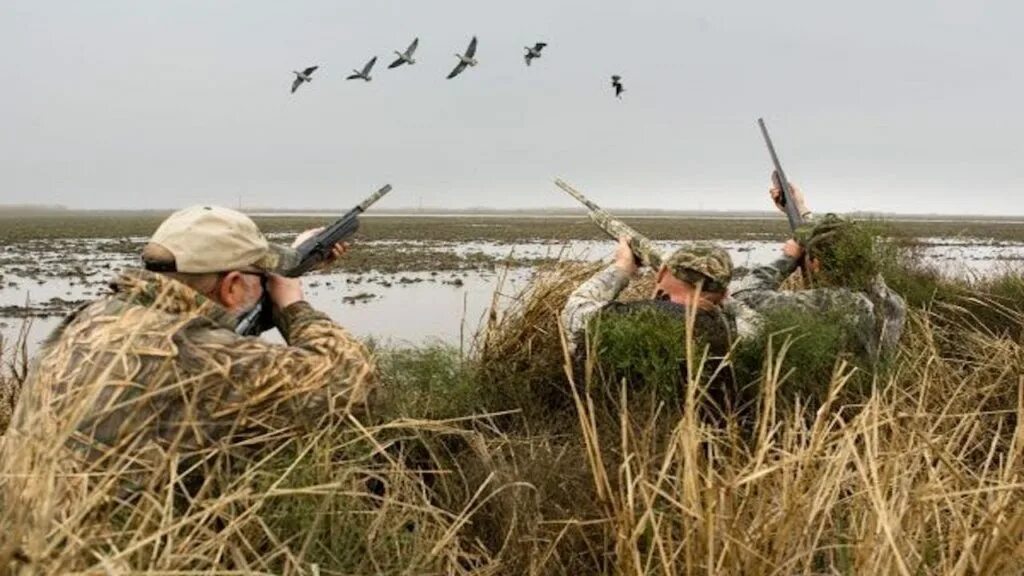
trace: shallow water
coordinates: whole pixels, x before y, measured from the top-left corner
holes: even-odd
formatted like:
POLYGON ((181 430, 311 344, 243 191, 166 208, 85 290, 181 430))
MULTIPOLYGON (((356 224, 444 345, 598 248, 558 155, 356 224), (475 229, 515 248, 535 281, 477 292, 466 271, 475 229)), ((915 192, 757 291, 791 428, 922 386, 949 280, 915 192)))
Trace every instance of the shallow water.
MULTIPOLYGON (((490 271, 349 274, 344 272, 315 275, 305 280, 307 300, 359 336, 397 343, 420 343, 435 340, 467 345, 495 296, 499 274, 490 271), (363 295, 365 299, 345 300, 363 295)), ((0 249, 0 335, 11 342, 22 324, 23 311, 12 309, 30 303, 34 312, 47 315, 32 319, 28 344, 34 348, 58 324, 70 302, 90 300, 106 292, 105 283, 121 268, 135 264, 135 257, 117 251, 114 240, 81 240, 59 247, 44 243, 0 249), (47 274, 45 270, 61 270, 64 275, 47 274)), ((1024 244, 928 237, 919 251, 925 260, 935 263, 951 275, 973 277, 1020 268, 1024 257, 1024 244)), ((429 242, 430 248, 462 255, 477 253, 503 258, 510 255, 521 260, 557 258, 576 260, 607 260, 615 249, 611 242, 581 241, 568 243, 530 242, 517 244, 429 242)), ((769 262, 779 254, 779 243, 763 241, 728 241, 719 243, 730 252, 736 266, 755 266, 769 262)), ((529 280, 530 267, 510 268, 497 298, 499 308, 529 280)), ((675 244, 663 243, 662 248, 670 251, 675 244)))

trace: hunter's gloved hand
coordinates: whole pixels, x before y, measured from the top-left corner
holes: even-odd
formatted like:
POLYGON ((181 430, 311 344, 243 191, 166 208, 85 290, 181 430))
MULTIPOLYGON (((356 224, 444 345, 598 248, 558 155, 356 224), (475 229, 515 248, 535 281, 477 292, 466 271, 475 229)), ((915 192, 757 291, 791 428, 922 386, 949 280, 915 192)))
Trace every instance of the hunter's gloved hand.
POLYGON ((633 276, 637 270, 636 257, 630 247, 630 238, 627 236, 620 236, 615 253, 614 265, 629 276, 633 276))
MULTIPOLYGON (((772 177, 772 186, 769 191, 771 197, 778 210, 785 212, 785 208, 781 205, 782 193, 782 188, 777 174, 773 170, 772 177)), ((794 200, 798 209, 798 213, 802 216, 810 212, 807 208, 803 193, 798 186, 790 181, 790 188, 793 194, 794 200)))

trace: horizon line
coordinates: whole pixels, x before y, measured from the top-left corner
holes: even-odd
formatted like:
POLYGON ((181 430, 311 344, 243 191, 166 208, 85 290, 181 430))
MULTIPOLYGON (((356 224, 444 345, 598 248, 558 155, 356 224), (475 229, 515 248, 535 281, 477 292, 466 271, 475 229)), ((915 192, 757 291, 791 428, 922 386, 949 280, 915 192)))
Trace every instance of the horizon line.
MULTIPOLYGON (((432 206, 402 206, 376 209, 366 213, 362 216, 382 215, 423 216, 443 216, 447 214, 474 215, 544 215, 554 213, 568 215, 578 214, 585 215, 587 209, 580 207, 551 207, 495 208, 480 206, 459 208, 432 206)), ((38 215, 69 213, 170 213, 180 208, 159 207, 155 208, 80 208, 57 204, 0 204, 0 219, 9 211, 25 214, 34 212, 38 215)), ((610 213, 641 215, 660 215, 715 216, 734 215, 784 219, 784 214, 769 210, 705 209, 630 208, 613 206, 604 208, 610 213)), ((1024 214, 974 214, 935 212, 898 212, 870 210, 859 210, 840 214, 885 217, 912 217, 916 218, 939 217, 961 220, 978 219, 1015 220, 1024 218, 1024 214)), ((305 208, 279 208, 263 206, 237 206, 232 207, 248 214, 340 214, 346 212, 347 208, 332 209, 323 207, 305 208)))

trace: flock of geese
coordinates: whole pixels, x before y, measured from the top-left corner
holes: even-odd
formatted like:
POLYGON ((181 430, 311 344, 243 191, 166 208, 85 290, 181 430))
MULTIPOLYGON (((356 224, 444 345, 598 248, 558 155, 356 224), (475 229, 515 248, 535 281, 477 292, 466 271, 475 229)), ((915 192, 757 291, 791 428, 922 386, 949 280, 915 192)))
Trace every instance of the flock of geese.
MULTIPOLYGON (((479 63, 475 57, 478 37, 474 36, 463 54, 454 54, 460 60, 446 78, 451 79, 459 75, 468 67, 474 67, 479 63)), ((394 51, 397 57, 387 68, 392 69, 405 65, 412 65, 416 63, 414 55, 419 43, 417 36, 404 51, 394 51)), ((347 80, 361 80, 368 82, 372 80, 371 72, 378 59, 375 55, 360 69, 353 69, 353 73, 345 78, 347 80)), ((292 71, 296 76, 292 84, 291 90, 292 94, 303 84, 312 81, 312 74, 317 70, 319 66, 310 66, 301 71, 292 71)), ((540 58, 543 50, 548 44, 542 42, 537 42, 532 46, 526 46, 524 58, 527 66, 531 65, 532 60, 540 58)), ((624 90, 620 75, 613 75, 611 84, 616 97, 620 99, 624 90)))

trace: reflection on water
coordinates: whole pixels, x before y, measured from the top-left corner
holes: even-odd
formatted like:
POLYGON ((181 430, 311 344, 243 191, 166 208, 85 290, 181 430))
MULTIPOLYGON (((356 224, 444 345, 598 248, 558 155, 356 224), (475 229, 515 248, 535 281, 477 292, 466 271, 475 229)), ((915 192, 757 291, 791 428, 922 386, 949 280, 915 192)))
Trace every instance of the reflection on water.
MULTIPOLYGON (((498 276, 492 273, 467 273, 459 278, 461 285, 446 284, 428 274, 403 274, 408 283, 394 283, 391 287, 356 285, 345 283, 354 276, 345 274, 321 274, 304 289, 306 299, 316 308, 323 311, 358 336, 393 343, 423 343, 434 339, 456 344, 461 342, 468 346, 477 327, 496 297, 499 307, 524 286, 529 276, 529 269, 510 270, 499 290, 498 276), (372 294, 372 298, 349 303, 344 299, 359 294, 372 294)), ((35 348, 61 321, 60 315, 31 319, 28 337, 30 347, 35 348)), ((0 318, 0 333, 8 343, 13 341, 23 322, 19 317, 0 318)), ((281 341, 279 336, 275 333, 266 335, 272 340, 281 341)))
MULTIPOLYGON (((429 274, 404 274, 414 282, 394 284, 391 288, 369 287, 364 291, 376 295, 373 299, 350 304, 343 302, 342 297, 364 290, 345 289, 339 291, 325 285, 306 289, 307 300, 315 307, 326 312, 336 321, 360 336, 371 336, 379 340, 418 343, 438 339, 453 343, 469 343, 482 318, 489 308, 498 286, 498 277, 494 274, 465 273, 460 287, 433 281, 429 274)), ((529 270, 521 269, 509 273, 499 291, 498 300, 499 306, 524 286, 529 274, 529 270)), ((343 279, 344 274, 322 276, 343 279)))

